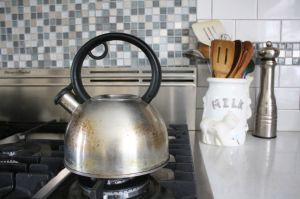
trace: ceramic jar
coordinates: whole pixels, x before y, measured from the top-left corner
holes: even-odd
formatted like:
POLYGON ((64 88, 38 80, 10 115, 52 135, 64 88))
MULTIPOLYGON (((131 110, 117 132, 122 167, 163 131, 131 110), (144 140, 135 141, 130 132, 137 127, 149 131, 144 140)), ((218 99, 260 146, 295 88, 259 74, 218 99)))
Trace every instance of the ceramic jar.
POLYGON ((238 146, 244 144, 248 127, 247 121, 251 116, 251 109, 250 107, 251 101, 249 93, 249 89, 252 77, 246 79, 230 78, 209 78, 207 79, 209 86, 205 96, 203 98, 204 110, 200 126, 202 133, 202 143, 224 146, 238 146))

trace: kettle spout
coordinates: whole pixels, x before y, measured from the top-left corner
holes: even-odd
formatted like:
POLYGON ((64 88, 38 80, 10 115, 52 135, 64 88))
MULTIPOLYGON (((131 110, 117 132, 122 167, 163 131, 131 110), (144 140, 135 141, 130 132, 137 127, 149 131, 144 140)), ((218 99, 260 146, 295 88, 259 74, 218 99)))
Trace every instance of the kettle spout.
POLYGON ((79 105, 80 104, 76 101, 75 96, 71 90, 69 85, 68 87, 67 87, 63 89, 56 95, 55 100, 54 99, 55 104, 59 104, 61 106, 67 111, 72 114, 77 108, 79 105))

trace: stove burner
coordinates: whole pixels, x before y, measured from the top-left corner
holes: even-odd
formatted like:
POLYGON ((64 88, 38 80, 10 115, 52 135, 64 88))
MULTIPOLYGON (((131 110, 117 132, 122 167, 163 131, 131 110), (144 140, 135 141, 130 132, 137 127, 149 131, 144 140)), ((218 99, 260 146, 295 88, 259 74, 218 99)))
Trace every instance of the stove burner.
POLYGON ((78 181, 83 192, 83 195, 88 196, 86 197, 95 199, 98 198, 113 199, 120 198, 124 199, 131 198, 138 196, 144 193, 147 189, 147 187, 149 183, 149 177, 150 176, 146 175, 145 176, 141 176, 133 178, 117 179, 103 180, 105 179, 97 179, 93 180, 89 178, 79 176, 78 181))
POLYGON ((29 156, 30 155, 34 155, 41 151, 41 147, 37 144, 31 143, 20 142, 18 143, 12 143, 8 144, 0 145, 0 154, 2 154, 10 156, 14 156, 25 155, 29 156))
POLYGON ((71 186, 69 190, 68 199, 103 199, 151 199, 162 199, 160 198, 169 199, 173 199, 175 198, 171 192, 163 187, 161 187, 157 181, 149 175, 144 175, 133 178, 119 179, 110 180, 98 179, 93 179, 85 177, 78 176, 78 181, 74 182, 71 186))
POLYGON ((132 179, 133 178, 124 178, 120 179, 111 179, 107 180, 107 185, 115 185, 124 183, 132 179))

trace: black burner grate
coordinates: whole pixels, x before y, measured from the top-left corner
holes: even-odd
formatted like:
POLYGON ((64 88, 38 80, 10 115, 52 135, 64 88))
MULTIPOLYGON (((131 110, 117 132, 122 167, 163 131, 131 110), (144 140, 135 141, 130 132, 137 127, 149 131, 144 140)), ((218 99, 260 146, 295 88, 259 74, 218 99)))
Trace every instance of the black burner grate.
MULTIPOLYGON (((33 155, 26 154, 10 156, 7 154, 0 154, 0 198, 6 199, 10 198, 21 199, 26 199, 31 197, 63 168, 63 141, 59 142, 45 141, 36 141, 35 144, 41 145, 41 149, 47 149, 47 151, 38 152, 33 155)), ((174 156, 175 161, 170 162, 165 168, 172 170, 174 177, 172 180, 163 180, 159 181, 160 185, 172 191, 177 199, 192 199, 196 198, 196 193, 194 177, 194 171, 189 139, 188 129, 186 125, 170 125, 168 129, 169 135, 171 138, 169 141, 169 153, 174 156)), ((58 186, 64 188, 61 190, 67 190, 72 183, 65 182, 58 186)), ((64 132, 65 125, 58 125, 60 132, 64 132)), ((63 197, 61 198, 67 198, 63 191, 58 193, 63 197)), ((51 125, 51 130, 55 130, 56 123, 51 125)), ((70 179, 74 179, 71 175, 70 179)))
MULTIPOLYGON (((0 154, 0 198, 7 199, 25 199, 30 198, 43 186, 54 176, 63 168, 63 150, 58 150, 56 151, 47 151, 48 156, 43 156, 43 153, 39 152, 34 154, 18 155, 10 156, 7 154, 0 154)), ((49 141, 47 149, 56 148, 61 148, 63 147, 51 146, 49 141)), ((22 145, 22 143, 18 143, 18 145, 22 145)), ((62 145, 63 143, 59 144, 62 145)))
POLYGON ((175 162, 171 162, 165 167, 174 171, 175 176, 174 180, 163 181, 159 181, 161 185, 171 190, 175 193, 175 197, 179 199, 196 199, 196 193, 193 164, 191 148, 190 147, 189 135, 187 125, 170 125, 168 129, 169 136, 174 136, 176 139, 169 139, 169 153, 175 157, 175 162))

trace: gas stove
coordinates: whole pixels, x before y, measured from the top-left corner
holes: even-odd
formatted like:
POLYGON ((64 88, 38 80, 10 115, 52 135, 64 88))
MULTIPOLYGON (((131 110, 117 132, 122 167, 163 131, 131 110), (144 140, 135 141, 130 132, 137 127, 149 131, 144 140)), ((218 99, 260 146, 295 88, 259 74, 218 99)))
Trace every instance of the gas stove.
POLYGON ((191 199, 196 198, 196 192, 193 165, 187 125, 169 125, 168 129, 169 137, 169 145, 170 161, 165 167, 149 175, 144 175, 132 178, 112 179, 98 179, 81 176, 72 173, 63 167, 63 134, 66 124, 64 123, 51 123, 44 126, 40 124, 38 129, 28 123, 24 124, 0 123, 0 134, 7 136, 32 128, 35 131, 27 132, 18 141, 9 143, 0 143, 0 198, 6 199, 10 198, 23 199, 29 198, 42 199, 40 198, 56 199, 65 198, 63 199, 97 198, 114 199, 118 198, 153 199, 159 198, 172 199, 191 199))

